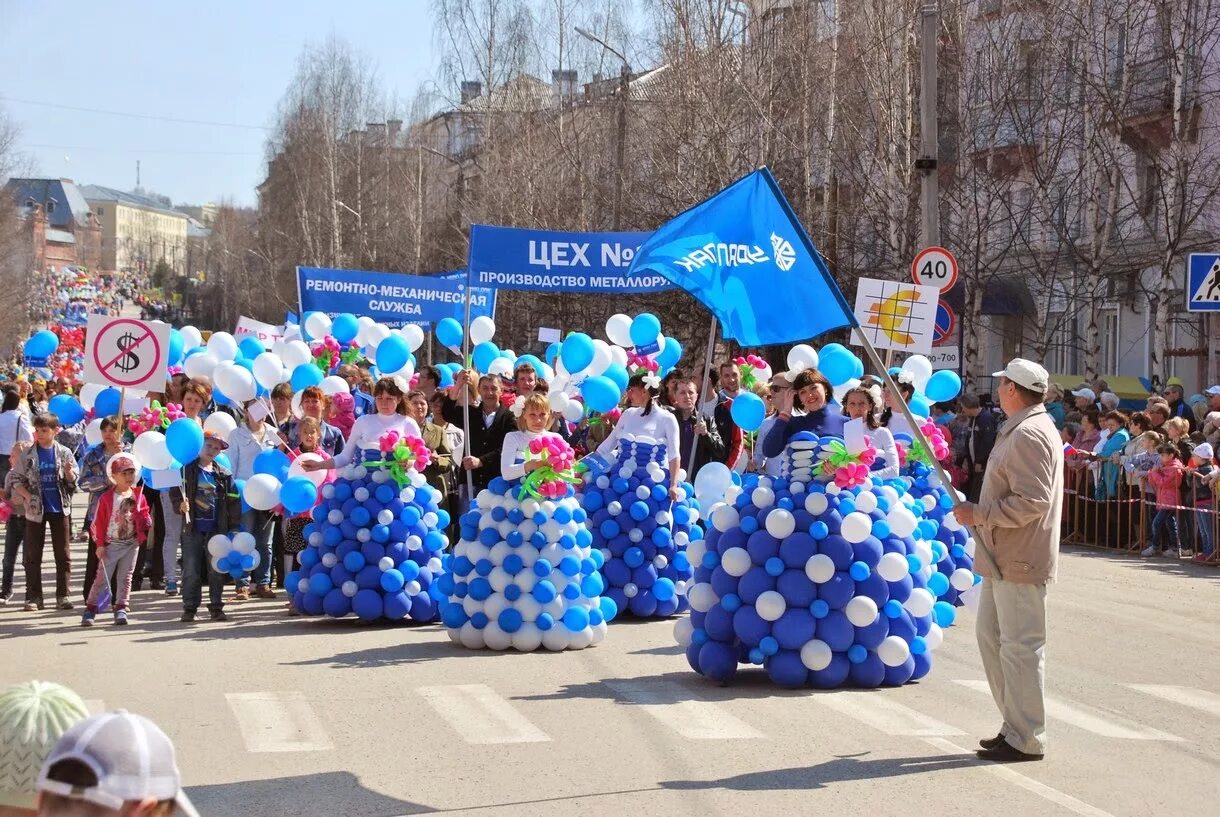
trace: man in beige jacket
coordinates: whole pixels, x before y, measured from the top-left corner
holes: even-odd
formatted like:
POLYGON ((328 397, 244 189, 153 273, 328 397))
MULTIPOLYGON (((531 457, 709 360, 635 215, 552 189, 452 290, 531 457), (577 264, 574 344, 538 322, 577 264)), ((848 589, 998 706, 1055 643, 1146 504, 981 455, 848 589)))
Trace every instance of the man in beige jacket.
POLYGON ((1009 418, 1000 429, 988 462, 979 502, 959 504, 954 512, 958 521, 971 526, 994 559, 978 559, 978 572, 984 576, 976 627, 983 667, 1003 721, 998 735, 980 742, 979 757, 996 762, 1041 761, 1045 750, 1044 665, 1046 633, 1046 589, 1056 574, 1063 490, 1063 446, 1059 435, 1042 402, 1050 381, 1046 370, 1036 363, 1016 357, 997 376, 999 404, 1009 418))

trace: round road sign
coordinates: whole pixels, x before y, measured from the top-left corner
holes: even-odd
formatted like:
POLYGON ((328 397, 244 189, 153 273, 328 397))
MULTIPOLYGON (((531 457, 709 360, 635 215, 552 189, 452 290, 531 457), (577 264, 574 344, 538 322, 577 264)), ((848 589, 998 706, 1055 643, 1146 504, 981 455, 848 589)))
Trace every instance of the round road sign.
POLYGON ((955 336, 957 324, 957 318, 953 310, 944 300, 939 300, 937 307, 934 329, 933 345, 938 345, 957 340, 955 336))
POLYGON ((935 286, 942 294, 952 288, 958 280, 958 264, 952 253, 941 247, 930 247, 921 251, 915 258, 912 264, 912 279, 918 285, 935 286))

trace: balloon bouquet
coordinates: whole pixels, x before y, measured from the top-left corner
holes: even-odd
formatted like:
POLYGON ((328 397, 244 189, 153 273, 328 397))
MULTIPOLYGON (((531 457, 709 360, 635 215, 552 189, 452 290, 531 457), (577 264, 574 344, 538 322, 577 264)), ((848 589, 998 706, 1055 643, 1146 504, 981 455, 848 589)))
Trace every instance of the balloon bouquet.
MULTIPOLYGON (((695 672, 721 682, 732 681, 741 663, 761 665, 774 683, 788 687, 819 687, 899 685, 926 675, 945 628, 952 626, 961 595, 980 580, 972 573, 974 542, 951 514, 952 498, 928 462, 945 454, 943 437, 934 435, 928 452, 908 437, 904 444, 906 463, 899 479, 872 479, 866 466, 875 455, 869 443, 850 451, 844 440, 802 432, 790 438, 779 478, 748 474, 740 486, 716 471, 696 481, 696 495, 712 521, 705 539, 692 541, 687 554, 697 570, 688 593, 693 614, 675 624, 675 636, 695 672)), ((842 345, 828 344, 819 350, 796 346, 788 356, 789 375, 814 366, 827 376, 839 398, 863 376, 863 363, 842 345)), ((961 384, 951 372, 932 373, 925 357, 904 363, 917 388, 911 409, 926 416, 928 402, 954 398, 961 384)))

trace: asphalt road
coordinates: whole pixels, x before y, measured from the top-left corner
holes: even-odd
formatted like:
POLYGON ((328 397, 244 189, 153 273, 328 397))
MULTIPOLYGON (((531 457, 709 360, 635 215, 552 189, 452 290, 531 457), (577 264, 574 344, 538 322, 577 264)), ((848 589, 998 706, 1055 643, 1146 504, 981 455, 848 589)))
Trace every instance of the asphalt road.
MULTIPOLYGON (((672 638, 672 621, 614 623, 604 644, 577 653, 474 653, 451 644, 440 626, 364 626, 355 621, 288 618, 283 599, 229 605, 230 622, 180 625, 178 601, 147 590, 134 595, 131 626, 116 628, 103 616, 91 631, 79 628, 79 613, 23 613, 17 604, 0 609, 0 685, 31 678, 57 680, 79 691, 92 708, 126 708, 154 718, 175 740, 189 792, 205 815, 402 815, 407 814, 570 815, 912 814, 1127 816, 1213 814, 1220 787, 1220 571, 1187 565, 1071 550, 1050 596, 1048 760, 1004 768, 976 761, 972 747, 999 726, 975 649, 972 615, 963 612, 923 682, 885 691, 780 691, 759 671, 744 672, 732 687, 718 687, 693 674, 672 638)), ((77 546, 77 579, 83 567, 83 547, 77 546)))

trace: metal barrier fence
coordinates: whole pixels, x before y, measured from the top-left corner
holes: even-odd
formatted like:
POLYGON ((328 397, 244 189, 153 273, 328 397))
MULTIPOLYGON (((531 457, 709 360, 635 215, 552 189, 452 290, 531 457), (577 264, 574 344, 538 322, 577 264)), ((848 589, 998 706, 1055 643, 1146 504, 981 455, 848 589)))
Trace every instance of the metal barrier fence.
MULTIPOLYGON (((1097 475, 1088 467, 1076 468, 1068 467, 1065 474, 1065 494, 1062 517, 1061 540, 1063 544, 1072 544, 1117 551, 1140 553, 1152 543, 1152 520, 1158 509, 1155 497, 1145 478, 1134 478, 1124 470, 1119 472, 1113 494, 1103 490, 1104 499, 1097 499, 1097 475)), ((1220 541, 1220 517, 1214 495, 1211 505, 1195 506, 1180 504, 1168 508, 1176 522, 1179 545, 1178 558, 1192 557, 1206 551, 1206 532, 1210 530, 1211 553, 1201 563, 1220 567, 1220 550, 1214 546, 1220 541)), ((1158 552, 1172 546, 1167 533, 1159 531, 1158 552)))

